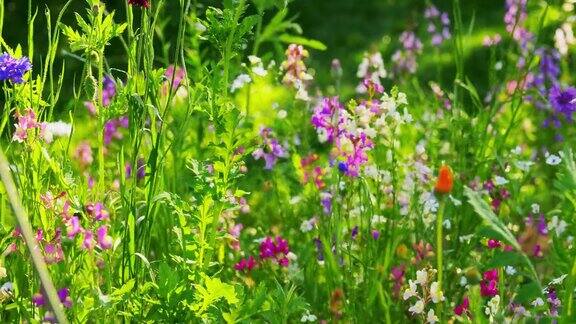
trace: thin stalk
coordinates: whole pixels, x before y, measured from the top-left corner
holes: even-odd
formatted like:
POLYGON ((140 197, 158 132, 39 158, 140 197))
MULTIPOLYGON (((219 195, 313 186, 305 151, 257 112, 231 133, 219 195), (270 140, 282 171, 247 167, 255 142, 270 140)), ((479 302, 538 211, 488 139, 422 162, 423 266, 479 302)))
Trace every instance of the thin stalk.
POLYGON ((50 306, 56 318, 59 323, 68 323, 66 316, 64 312, 54 285, 52 281, 45 261, 39 250, 34 236, 33 231, 12 178, 8 162, 0 146, 0 177, 4 186, 10 203, 12 207, 18 224, 20 228, 27 247, 31 255, 34 266, 39 276, 50 306))
MULTIPOLYGON (((438 210, 436 222, 436 244, 437 266, 437 278, 438 284, 441 290, 443 290, 443 220, 446 202, 446 198, 447 197, 443 196, 440 201, 440 205, 438 210)), ((437 310, 437 315, 440 320, 442 320, 442 303, 438 303, 437 310)))

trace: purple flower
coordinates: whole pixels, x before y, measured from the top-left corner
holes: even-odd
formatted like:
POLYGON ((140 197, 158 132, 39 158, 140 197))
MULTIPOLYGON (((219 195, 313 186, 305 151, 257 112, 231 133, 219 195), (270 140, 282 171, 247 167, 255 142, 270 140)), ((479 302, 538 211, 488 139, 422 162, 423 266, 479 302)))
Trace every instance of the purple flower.
POLYGON ((70 297, 69 290, 68 288, 63 288, 59 290, 58 291, 57 293, 60 300, 65 307, 68 308, 72 307, 72 301, 70 297))
POLYGON ((424 16, 428 21, 428 25, 427 32, 431 34, 431 44, 434 46, 438 46, 446 40, 451 39, 450 26, 450 22, 449 15, 445 12, 441 12, 433 5, 425 10, 424 16))
POLYGON ((564 89, 556 85, 551 88, 550 92, 549 97, 550 104, 553 110, 558 114, 563 114, 568 120, 572 121, 572 115, 576 110, 576 88, 572 87, 568 87, 564 89))
POLYGON ((380 236, 380 232, 377 230, 372 230, 372 236, 374 240, 378 240, 380 236))
POLYGON ((289 263, 287 256, 290 251, 287 241, 278 235, 273 241, 272 238, 268 237, 260 244, 260 259, 272 259, 276 261, 279 265, 283 267, 287 267, 289 263))
POLYGON ((82 248, 88 250, 92 250, 94 247, 93 232, 89 230, 85 230, 83 239, 82 248))
POLYGON ((80 225, 80 222, 77 216, 74 216, 70 218, 70 219, 67 223, 67 236, 71 239, 81 232, 82 229, 80 225))
POLYGON ((359 230, 359 228, 360 227, 356 226, 352 229, 351 235, 352 239, 355 239, 358 234, 359 230))
POLYGON ((105 220, 109 218, 109 214, 102 203, 98 202, 96 203, 90 203, 86 205, 86 211, 96 220, 100 221, 105 220))
POLYGON ((398 74, 408 73, 412 74, 416 72, 417 66, 416 58, 420 53, 422 49, 422 44, 419 38, 417 38, 414 32, 408 31, 404 31, 400 36, 400 41, 403 45, 403 49, 399 49, 393 54, 392 59, 394 66, 395 73, 398 74))
POLYGON ((104 249, 108 249, 112 247, 112 239, 108 234, 108 227, 105 225, 101 226, 97 229, 97 241, 100 248, 104 250, 104 249))
POLYGON ((19 59, 14 58, 7 53, 3 53, 0 57, 0 81, 9 80, 14 83, 19 84, 24 82, 23 77, 32 67, 30 61, 27 57, 23 57, 19 59))
POLYGON ((102 102, 104 106, 106 106, 110 105, 111 101, 115 95, 116 93, 116 84, 113 78, 108 75, 104 77, 103 84, 102 102))
POLYGON ((461 304, 456 306, 454 309, 454 313, 459 316, 461 316, 466 313, 468 312, 470 306, 469 299, 469 298, 465 296, 461 304))
POLYGON ((131 5, 145 8, 149 8, 150 7, 150 3, 149 0, 128 0, 128 3, 131 5))
POLYGON ((264 169, 270 170, 274 167, 277 162, 278 158, 284 158, 288 156, 287 152, 278 141, 277 139, 272 137, 272 130, 269 128, 263 128, 260 132, 263 141, 263 145, 255 150, 252 155, 255 160, 264 159, 265 163, 264 169))

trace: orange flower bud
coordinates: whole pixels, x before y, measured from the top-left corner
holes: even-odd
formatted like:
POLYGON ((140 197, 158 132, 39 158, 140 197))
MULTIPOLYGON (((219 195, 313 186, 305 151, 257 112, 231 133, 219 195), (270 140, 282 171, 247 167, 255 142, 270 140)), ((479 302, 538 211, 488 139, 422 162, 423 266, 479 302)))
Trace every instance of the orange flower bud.
POLYGON ((438 193, 443 194, 447 194, 451 192, 453 187, 453 174, 451 170, 448 166, 444 165, 442 165, 439 170, 439 172, 437 180, 435 187, 435 191, 438 193))

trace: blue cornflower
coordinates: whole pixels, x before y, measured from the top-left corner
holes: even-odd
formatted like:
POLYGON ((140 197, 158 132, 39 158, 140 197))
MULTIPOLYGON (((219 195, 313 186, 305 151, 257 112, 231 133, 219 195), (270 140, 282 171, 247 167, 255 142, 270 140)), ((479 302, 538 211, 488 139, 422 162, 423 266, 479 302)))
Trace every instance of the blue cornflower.
POLYGON ((23 77, 25 73, 31 70, 32 66, 29 59, 27 57, 23 57, 19 59, 14 58, 7 53, 3 53, 0 57, 0 81, 9 80, 15 83, 23 83, 23 77))
POLYGON ((572 116, 575 111, 576 113, 576 88, 572 87, 568 87, 563 89, 559 86, 555 86, 550 90, 549 99, 550 103, 553 109, 556 114, 563 114, 568 120, 572 120, 572 116))

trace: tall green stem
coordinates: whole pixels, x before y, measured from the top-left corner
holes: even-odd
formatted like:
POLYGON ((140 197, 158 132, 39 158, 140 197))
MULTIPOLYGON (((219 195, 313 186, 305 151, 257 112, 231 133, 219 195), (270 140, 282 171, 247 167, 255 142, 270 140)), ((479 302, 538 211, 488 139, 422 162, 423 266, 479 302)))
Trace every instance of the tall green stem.
MULTIPOLYGON (((441 290, 443 290, 443 220, 446 202, 446 197, 442 196, 440 201, 440 205, 437 213, 436 224, 436 244, 437 266, 437 278, 438 284, 441 290)), ((438 303, 437 311, 437 315, 442 321, 442 303, 438 303)))

